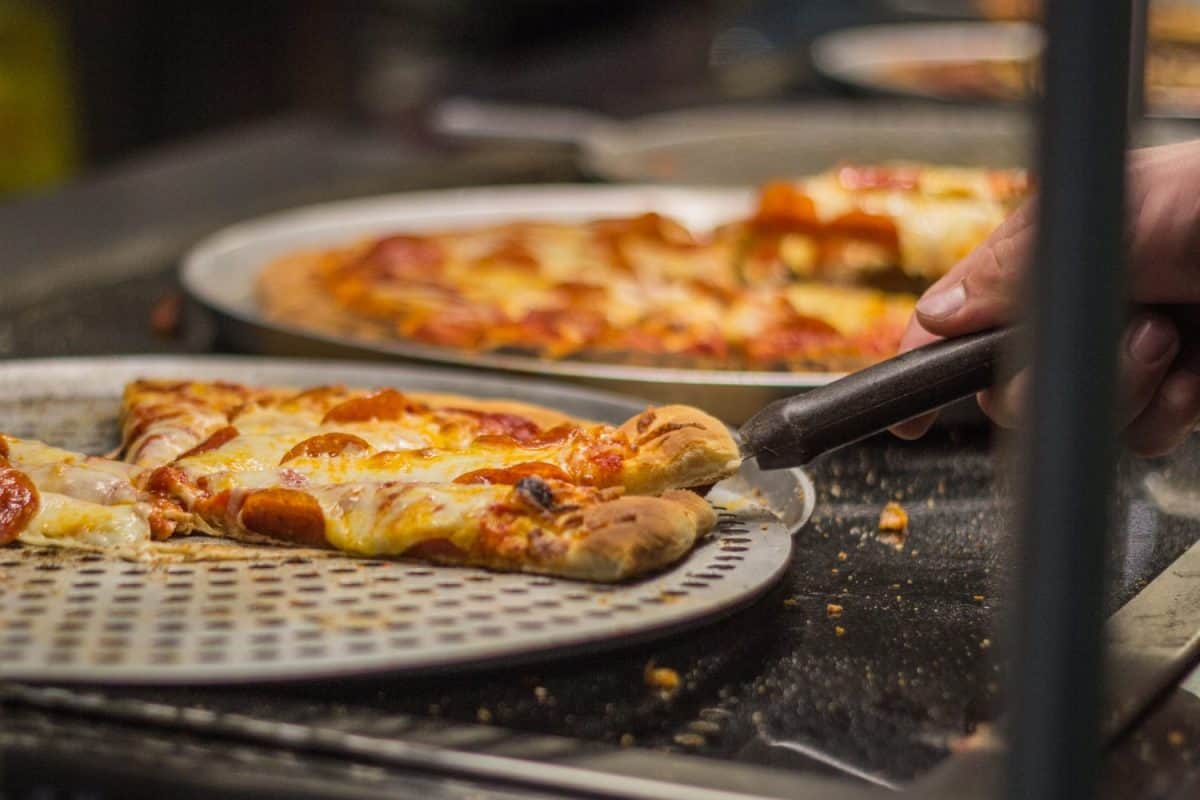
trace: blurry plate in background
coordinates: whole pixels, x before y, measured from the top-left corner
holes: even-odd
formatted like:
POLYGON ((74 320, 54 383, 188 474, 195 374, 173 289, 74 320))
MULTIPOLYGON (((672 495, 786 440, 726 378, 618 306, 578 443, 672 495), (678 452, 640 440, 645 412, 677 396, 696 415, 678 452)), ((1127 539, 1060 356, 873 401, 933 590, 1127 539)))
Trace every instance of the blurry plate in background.
POLYGON ((968 96, 966 88, 951 88, 937 78, 949 75, 934 70, 952 70, 971 65, 984 69, 1006 70, 1013 66, 1033 63, 1041 51, 1043 36, 1039 27, 1029 23, 948 22, 865 26, 837 31, 821 37, 812 44, 811 57, 816 68, 826 76, 843 83, 873 91, 945 100, 1014 101, 1022 99, 1023 87, 1006 85, 975 86, 973 96, 968 96), (915 68, 929 70, 925 77, 910 73, 915 68))
MULTIPOLYGON (((950 101, 1017 104, 1032 95, 1044 36, 1037 25, 1023 22, 976 22, 884 24, 846 29, 827 34, 812 44, 811 57, 817 70, 835 81, 877 93, 950 101)), ((1146 92, 1150 114, 1156 117, 1200 118, 1200 46, 1164 40, 1151 41, 1147 53, 1148 82, 1146 92)), ((1195 129, 1150 129, 1145 132, 1139 144, 1158 144, 1195 136, 1195 129)))
MULTIPOLYGON (((453 98, 435 110, 433 127, 443 135, 564 142, 579 146, 581 167, 591 175, 609 180, 706 185, 741 185, 758 183, 785 175, 814 174, 843 161, 872 162, 902 160, 989 167, 1023 166, 1029 164, 1032 120, 1020 109, 982 109, 895 102, 827 102, 755 107, 708 107, 649 115, 624 122, 583 111, 559 108, 510 106, 453 98)), ((1196 128, 1178 123, 1154 122, 1136 137, 1142 145, 1194 138, 1196 128)))

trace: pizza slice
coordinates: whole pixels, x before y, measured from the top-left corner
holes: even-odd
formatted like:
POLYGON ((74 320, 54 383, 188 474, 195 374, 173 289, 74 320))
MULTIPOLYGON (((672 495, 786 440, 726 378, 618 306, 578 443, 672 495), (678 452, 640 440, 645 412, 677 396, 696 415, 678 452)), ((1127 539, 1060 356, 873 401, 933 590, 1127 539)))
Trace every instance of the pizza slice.
MULTIPOLYGON (((617 426, 577 419, 550 409, 510 401, 480 400, 452 395, 402 392, 388 388, 372 391, 330 387, 306 390, 242 388, 253 400, 237 406, 217 403, 199 410, 192 399, 197 395, 218 396, 194 383, 181 392, 179 410, 162 394, 182 391, 171 386, 160 392, 144 381, 139 392, 127 392, 122 418, 145 420, 156 414, 178 432, 186 420, 192 427, 172 441, 172 447, 192 446, 167 461, 165 442, 142 448, 135 438, 125 456, 143 467, 170 467, 175 484, 193 485, 218 473, 259 472, 285 466, 285 474, 312 484, 401 480, 413 482, 509 482, 504 471, 541 476, 588 486, 619 486, 633 494, 657 494, 670 489, 708 486, 735 472, 741 459, 735 442, 724 424, 695 408, 675 405, 650 409, 617 426), (150 412, 140 405, 147 396, 153 398, 150 412)), ((157 430, 153 421, 145 430, 157 430)))
POLYGON ((86 456, 27 440, 0 436, 0 541, 101 550, 125 557, 206 557, 179 538, 194 532, 252 544, 274 543, 375 556, 385 555, 605 581, 620 580, 661 568, 679 559, 716 521, 710 505, 690 488, 703 488, 735 472, 740 462, 735 442, 724 424, 685 405, 650 409, 615 427, 531 405, 439 394, 326 387, 304 390, 189 381, 139 381, 127 387, 121 413, 125 461, 86 456))
POLYGON ((690 491, 669 491, 660 497, 620 496, 620 490, 602 490, 527 475, 511 485, 463 485, 397 482, 336 484, 299 488, 271 485, 261 488, 236 488, 201 497, 193 505, 202 530, 252 541, 269 540, 310 547, 329 547, 358 555, 412 557, 444 564, 480 566, 499 570, 543 573, 599 581, 615 581, 656 570, 679 560, 715 523, 715 514, 707 502, 690 491))
POLYGON ((936 279, 981 242, 1029 193, 1029 180, 1024 170, 967 168, 904 163, 876 165, 845 164, 815 176, 767 183, 760 191, 755 211, 749 220, 729 226, 723 234, 740 240, 739 268, 748 283, 778 283, 793 279, 854 283, 866 281, 887 287, 917 289, 936 279))
POLYGON ((33 441, 0 435, 0 545, 15 541, 33 545, 109 551, 124 557, 137 558, 152 549, 152 543, 192 529, 192 517, 167 498, 138 488, 135 482, 137 469, 131 465, 99 457, 82 455, 33 441))

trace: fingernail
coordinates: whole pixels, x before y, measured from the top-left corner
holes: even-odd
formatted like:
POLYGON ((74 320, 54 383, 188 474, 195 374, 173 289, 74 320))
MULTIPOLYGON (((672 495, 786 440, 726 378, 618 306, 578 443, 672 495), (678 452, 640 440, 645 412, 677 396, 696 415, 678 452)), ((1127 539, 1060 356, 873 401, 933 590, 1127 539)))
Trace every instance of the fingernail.
POLYGON ((1156 318, 1148 318, 1136 325, 1130 337, 1128 349, 1133 358, 1144 364, 1155 364, 1165 358, 1175 345, 1177 338, 1174 328, 1170 324, 1156 318))
POLYGON ((933 319, 944 319, 956 313, 966 304, 966 290, 961 281, 945 289, 929 292, 922 296, 916 305, 916 310, 921 316, 933 319))

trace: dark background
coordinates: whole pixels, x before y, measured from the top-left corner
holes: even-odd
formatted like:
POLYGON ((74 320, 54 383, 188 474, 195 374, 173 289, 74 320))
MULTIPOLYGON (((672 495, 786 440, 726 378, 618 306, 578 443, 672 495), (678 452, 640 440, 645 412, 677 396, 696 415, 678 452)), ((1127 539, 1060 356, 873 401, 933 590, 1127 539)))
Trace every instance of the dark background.
POLYGON ((621 116, 718 100, 759 99, 830 89, 815 83, 804 59, 804 43, 827 29, 864 21, 881 21, 896 16, 885 3, 864 0, 348 0, 288 0, 180 2, 145 0, 0 0, 0 36, 19 41, 28 25, 12 8, 48 15, 59 39, 60 67, 66 72, 74 151, 62 174, 109 164, 145 148, 289 112, 306 111, 411 134, 419 130, 424 110, 439 98, 452 94, 583 107, 621 116))

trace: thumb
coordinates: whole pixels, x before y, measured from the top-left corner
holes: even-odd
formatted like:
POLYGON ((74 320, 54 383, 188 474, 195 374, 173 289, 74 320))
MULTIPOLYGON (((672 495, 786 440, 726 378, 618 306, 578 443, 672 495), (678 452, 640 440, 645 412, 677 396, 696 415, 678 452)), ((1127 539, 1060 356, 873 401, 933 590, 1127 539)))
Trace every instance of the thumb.
POLYGON ((1010 320, 1014 314, 1020 291, 1021 275, 1025 268, 1033 243, 1032 207, 1027 204, 1012 215, 979 246, 969 254, 920 298, 915 309, 917 318, 923 328, 933 334, 944 337, 956 336, 997 326, 1010 320))

